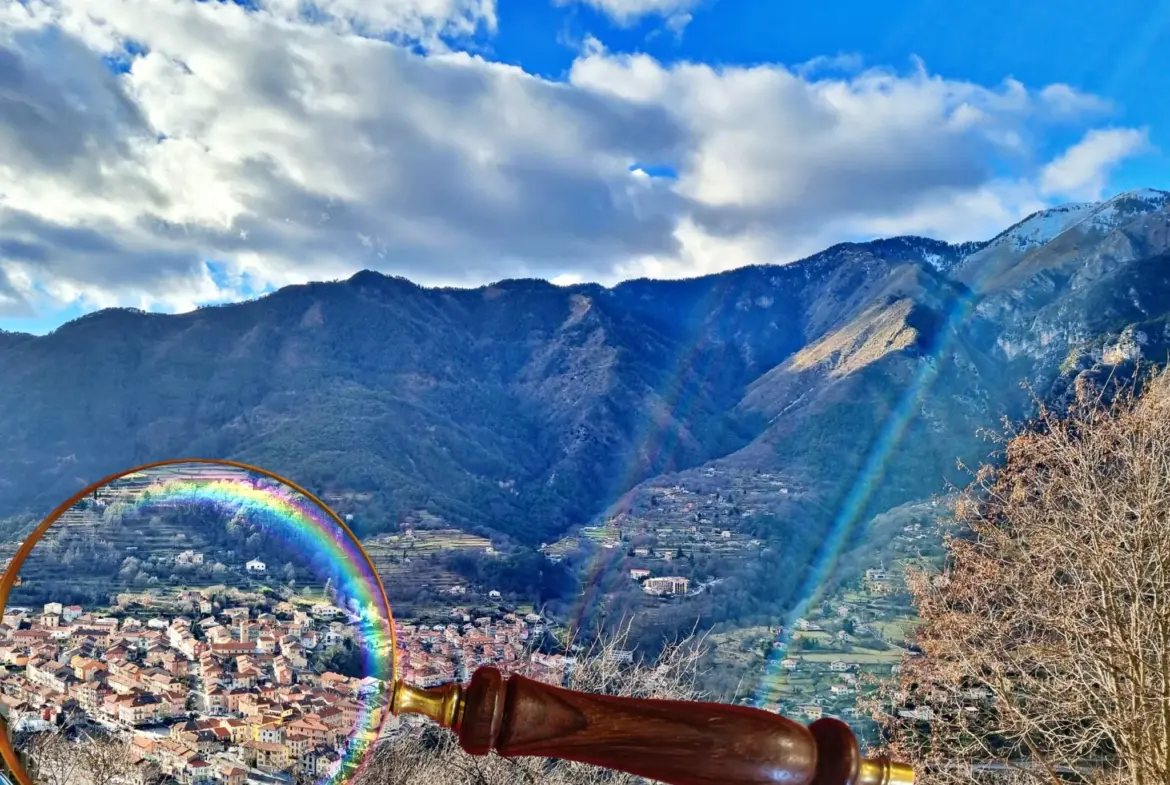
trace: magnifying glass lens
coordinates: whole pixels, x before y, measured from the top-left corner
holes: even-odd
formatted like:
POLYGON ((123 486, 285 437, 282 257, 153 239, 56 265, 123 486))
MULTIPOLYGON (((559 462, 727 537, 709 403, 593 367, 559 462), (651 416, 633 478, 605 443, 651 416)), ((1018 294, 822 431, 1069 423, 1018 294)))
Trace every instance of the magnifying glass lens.
POLYGON ((383 730, 394 672, 393 624, 384 591, 365 552, 343 522, 310 492, 263 470, 232 463, 172 462, 133 470, 86 489, 56 510, 15 550, 0 586, 4 601, 0 643, 0 711, 8 731, 0 746, 12 779, 20 785, 129 785, 171 781, 186 783, 335 783, 355 777, 383 730))

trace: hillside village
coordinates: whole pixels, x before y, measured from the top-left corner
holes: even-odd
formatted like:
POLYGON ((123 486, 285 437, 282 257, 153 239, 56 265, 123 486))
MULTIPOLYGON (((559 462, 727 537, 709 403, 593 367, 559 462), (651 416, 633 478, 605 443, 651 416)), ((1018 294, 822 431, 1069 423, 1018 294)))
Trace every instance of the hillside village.
MULTIPOLYGON (((910 645, 918 623, 912 608, 905 577, 906 569, 931 563, 939 540, 935 525, 893 516, 880 523, 883 546, 869 554, 879 566, 864 569, 859 576, 817 599, 790 627, 748 628, 711 636, 717 649, 716 660, 750 675, 738 695, 738 700, 808 723, 825 716, 847 721, 864 740, 877 743, 876 728, 863 705, 881 683, 896 675, 904 656, 916 656, 910 645)), ((963 698, 976 701, 985 696, 969 695, 963 698)), ((925 716, 931 708, 920 708, 925 716)))
MULTIPOLYGON (((83 607, 50 600, 39 607, 6 609, 0 629, 0 710, 17 736, 68 725, 98 727, 131 739, 135 767, 153 767, 180 783, 265 783, 329 774, 353 758, 346 753, 377 740, 369 731, 354 733, 362 708, 384 709, 388 684, 339 672, 335 666, 359 643, 360 615, 311 590, 272 583, 283 570, 254 556, 232 568, 247 587, 152 585, 118 593, 104 606, 83 607)), ((537 613, 504 608, 500 591, 470 584, 436 567, 443 551, 466 550, 497 557, 490 540, 447 528, 438 520, 421 520, 365 543, 382 579, 425 581, 433 591, 422 613, 395 623, 398 674, 423 688, 469 679, 476 667, 487 664, 554 684, 562 684, 575 661, 555 652, 550 620, 537 613)), ((715 638, 720 657, 754 651, 752 669, 769 673, 756 689, 757 705, 806 721, 833 715, 865 728, 855 706, 867 673, 886 676, 902 654, 913 620, 908 613, 901 568, 932 537, 921 522, 909 522, 885 540, 892 568, 869 570, 858 585, 798 620, 784 645, 785 630, 766 630, 752 642, 753 629, 715 638)), ((697 576, 696 557, 705 571, 769 546, 744 531, 746 521, 794 493, 785 479, 765 473, 723 475, 705 468, 676 483, 642 490, 602 523, 581 533, 602 550, 617 550, 628 578, 648 597, 683 601, 722 579, 697 576)), ((136 561, 186 575, 218 575, 215 558, 197 549, 156 546, 136 561)), ((571 542, 541 548, 548 560, 557 561, 571 542)), ((77 516, 77 526, 89 522, 96 509, 77 516)), ((383 732, 394 733, 399 721, 390 718, 383 732)), ((150 486, 141 480, 130 487, 135 494, 150 486)))
POLYGON ((700 556, 744 557, 766 546, 764 540, 743 532, 745 522, 760 514, 773 514, 800 496, 781 475, 761 471, 744 472, 709 466, 673 477, 670 484, 648 484, 638 488, 617 505, 600 525, 584 527, 579 535, 542 545, 541 550, 554 561, 581 545, 583 537, 604 549, 623 549, 656 570, 665 569, 664 565, 677 559, 700 556))
MULTIPOLYGON (((357 725, 364 709, 373 711, 374 729, 385 719, 384 733, 400 727, 397 719, 383 717, 389 684, 373 677, 359 678, 319 668, 329 654, 356 641, 360 618, 327 602, 276 601, 264 594, 233 589, 119 594, 116 606, 103 611, 49 602, 39 609, 7 607, 0 630, 0 712, 17 738, 67 725, 100 728, 131 739, 131 764, 144 772, 149 765, 180 783, 226 783, 290 781, 298 775, 325 776, 347 761, 346 752, 375 742, 369 727, 357 725), (230 599, 231 605, 221 605, 214 597, 230 599)), ((538 614, 474 618, 455 608, 448 625, 395 624, 400 673, 407 681, 426 687, 468 677, 469 671, 484 663, 553 683, 562 683, 571 658, 537 653, 529 645, 546 631, 538 614)))

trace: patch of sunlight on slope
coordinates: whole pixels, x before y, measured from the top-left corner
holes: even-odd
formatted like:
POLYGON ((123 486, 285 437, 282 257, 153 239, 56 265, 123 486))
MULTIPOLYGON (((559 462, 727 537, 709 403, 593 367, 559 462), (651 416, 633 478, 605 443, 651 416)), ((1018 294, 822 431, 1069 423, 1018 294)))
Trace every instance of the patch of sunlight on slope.
POLYGON ((854 373, 887 355, 911 347, 919 337, 917 331, 906 323, 914 303, 909 299, 902 299, 889 306, 873 306, 866 310, 854 321, 801 350, 791 359, 791 368, 798 371, 809 370, 817 367, 826 368, 832 377, 843 377, 854 373))

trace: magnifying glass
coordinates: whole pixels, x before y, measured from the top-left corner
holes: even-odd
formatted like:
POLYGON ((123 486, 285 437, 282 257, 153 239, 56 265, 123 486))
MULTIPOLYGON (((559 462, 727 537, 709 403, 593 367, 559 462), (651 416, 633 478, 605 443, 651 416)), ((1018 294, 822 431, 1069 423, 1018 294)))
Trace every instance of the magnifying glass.
POLYGON ((393 615, 375 564, 343 519, 309 491, 286 478, 247 464, 218 460, 174 460, 137 467, 94 483, 60 505, 19 544, 0 579, 0 719, 0 754, 14 785, 150 785, 170 781, 187 783, 332 785, 360 779, 371 753, 394 729, 399 714, 426 718, 454 732, 469 755, 535 756, 579 761, 675 785, 787 783, 791 785, 884 785, 914 781, 910 767, 883 759, 862 759, 853 731, 836 719, 821 719, 808 727, 768 712, 740 706, 606 696, 576 692, 484 666, 467 683, 425 688, 403 682, 395 666, 398 646, 393 615))

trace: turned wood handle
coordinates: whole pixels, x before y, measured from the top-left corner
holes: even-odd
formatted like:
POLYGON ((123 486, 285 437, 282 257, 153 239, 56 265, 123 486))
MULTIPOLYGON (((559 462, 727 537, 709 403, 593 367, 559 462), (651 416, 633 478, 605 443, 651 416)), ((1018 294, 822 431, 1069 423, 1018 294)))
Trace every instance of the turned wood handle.
MULTIPOLYGON (((471 754, 483 755, 493 750, 503 757, 534 756, 571 760, 619 770, 673 785, 811 785, 839 785, 817 777, 818 741, 807 727, 786 718, 753 708, 710 703, 625 698, 574 692, 515 675, 506 679, 496 668, 478 668, 466 689, 462 711, 457 724, 461 746, 471 754)), ((855 777, 856 761, 846 767, 855 777)))

